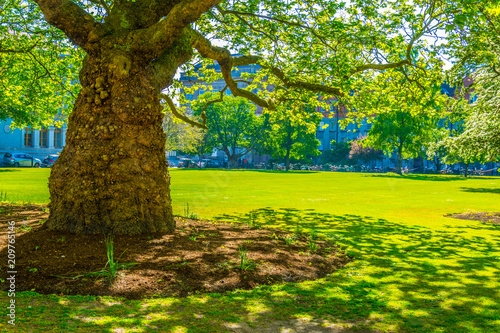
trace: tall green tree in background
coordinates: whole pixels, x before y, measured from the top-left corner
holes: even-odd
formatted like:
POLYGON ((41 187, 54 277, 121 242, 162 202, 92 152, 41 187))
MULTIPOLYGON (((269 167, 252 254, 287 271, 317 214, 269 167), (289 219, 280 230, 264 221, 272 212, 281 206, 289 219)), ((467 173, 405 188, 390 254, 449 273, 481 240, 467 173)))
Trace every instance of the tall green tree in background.
MULTIPOLYGON (((46 21, 64 33, 67 39, 86 54, 79 75, 81 88, 69 118, 66 145, 49 178, 50 206, 49 228, 74 232, 132 234, 172 230, 176 227, 172 214, 163 128, 162 98, 175 115, 195 125, 172 101, 181 85, 174 79, 178 68, 187 69, 202 60, 219 62, 221 73, 214 73, 213 78, 222 77, 226 83, 226 91, 249 100, 262 107, 274 110, 278 104, 299 98, 313 105, 321 105, 318 94, 343 100, 351 90, 357 91, 373 80, 380 71, 391 73, 397 68, 420 67, 419 56, 411 51, 420 45, 424 34, 441 27, 446 12, 436 5, 440 1, 424 0, 381 2, 358 0, 347 3, 328 0, 305 1, 251 0, 238 1, 220 0, 110 0, 91 1, 69 0, 30 0, 38 5, 46 21), (259 64, 262 70, 244 79, 247 87, 233 78, 233 66, 259 64), (213 46, 211 39, 218 40, 223 47, 213 46), (229 50, 244 55, 234 58, 229 50)), ((33 13, 32 22, 43 19, 39 13, 24 7, 23 12, 33 13)), ((412 79, 426 78, 425 72, 413 71, 412 79)), ((23 79, 23 89, 30 85, 23 79)), ((10 18, 14 9, 8 8, 10 18)))
POLYGON ((262 117, 267 117, 263 137, 263 152, 279 160, 283 160, 287 171, 290 169, 290 159, 300 160, 318 156, 320 153, 318 149, 320 142, 316 138, 316 131, 319 125, 322 115, 318 112, 306 112, 302 103, 294 106, 290 103, 281 105, 274 111, 262 117))
POLYGON ((404 158, 413 158, 418 156, 421 152, 422 146, 424 142, 423 138, 425 134, 425 129, 423 129, 423 123, 427 120, 402 110, 378 114, 374 121, 373 126, 368 135, 363 141, 363 145, 382 150, 390 157, 395 150, 397 157, 397 163, 396 172, 402 174, 402 162, 404 158))
POLYGON ((460 0, 458 1, 445 1, 442 5, 447 6, 450 14, 446 23, 447 43, 443 46, 443 50, 456 61, 448 74, 448 81, 457 86, 460 98, 449 105, 451 112, 465 113, 465 130, 452 138, 448 137, 442 141, 440 146, 450 151, 452 155, 469 162, 478 161, 486 162, 491 161, 496 161, 500 155, 500 107, 500 1, 470 1, 460 0), (474 81, 472 85, 466 89, 463 85, 464 79, 468 75, 472 77, 474 81), (470 104, 471 94, 475 101, 470 104))
POLYGON ((196 151, 196 147, 205 135, 205 130, 200 128, 191 126, 176 117, 171 113, 167 112, 164 118, 162 126, 166 136, 165 145, 165 149, 168 151, 178 151, 185 152, 196 151))
POLYGON ((204 156, 204 155, 212 153, 216 144, 208 130, 201 130, 198 134, 192 138, 192 144, 186 152, 192 155, 198 155, 198 164, 201 169, 201 160, 204 156))
MULTIPOLYGON (((237 164, 237 160, 251 151, 254 147, 261 133, 261 119, 255 115, 256 106, 244 98, 237 98, 230 96, 225 96, 222 102, 218 103, 211 103, 204 111, 206 115, 206 123, 208 127, 206 134, 211 141, 212 145, 223 151, 226 155, 228 159, 229 167, 234 168, 237 164)), ((193 112, 200 115, 202 107, 198 106, 193 112)))
POLYGON ((323 151, 323 152, 320 158, 320 163, 324 164, 329 163, 337 165, 351 165, 356 162, 350 159, 351 143, 349 142, 337 142, 331 141, 331 149, 323 151))
POLYGON ((364 117, 368 114, 376 114, 372 127, 367 136, 363 141, 363 145, 382 150, 389 156, 395 151, 397 155, 397 173, 401 175, 403 158, 413 158, 422 154, 422 149, 429 140, 438 121, 446 108, 447 97, 441 94, 440 86, 442 78, 438 69, 441 65, 438 61, 424 65, 422 70, 427 71, 429 77, 426 82, 419 83, 410 79, 407 70, 403 69, 398 74, 388 78, 385 73, 376 78, 385 82, 371 91, 361 91, 367 96, 357 104, 362 107, 364 117))

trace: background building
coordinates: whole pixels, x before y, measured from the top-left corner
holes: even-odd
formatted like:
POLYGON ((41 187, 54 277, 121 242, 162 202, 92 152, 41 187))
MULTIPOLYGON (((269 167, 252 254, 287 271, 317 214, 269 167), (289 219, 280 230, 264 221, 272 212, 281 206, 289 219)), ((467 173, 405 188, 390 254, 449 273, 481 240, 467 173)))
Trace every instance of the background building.
POLYGON ((29 128, 21 129, 11 129, 10 126, 12 122, 11 120, 8 120, 0 122, 0 158, 7 152, 22 152, 30 154, 35 157, 41 159, 50 154, 59 154, 64 146, 66 137, 66 124, 61 128, 57 128, 52 126, 42 129, 33 129, 29 128))

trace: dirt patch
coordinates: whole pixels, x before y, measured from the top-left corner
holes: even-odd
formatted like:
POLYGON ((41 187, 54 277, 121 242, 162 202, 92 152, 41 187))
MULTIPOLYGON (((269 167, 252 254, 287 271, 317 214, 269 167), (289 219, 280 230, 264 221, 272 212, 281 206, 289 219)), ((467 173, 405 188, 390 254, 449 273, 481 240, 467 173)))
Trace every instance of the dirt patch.
POLYGON ((464 213, 447 215, 447 217, 455 218, 459 219, 474 220, 491 223, 498 224, 500 224, 500 212, 479 212, 469 211, 464 213))
MULTIPOLYGON (((49 215, 45 206, 21 206, 1 205, 0 210, 0 258, 7 258, 7 237, 10 222, 15 220, 15 253, 16 291, 29 290, 44 294, 93 295, 119 296, 134 299, 148 297, 187 296, 194 293, 223 292, 239 289, 252 289, 258 286, 323 278, 351 260, 331 242, 305 235, 296 235, 279 230, 210 221, 177 218, 177 231, 173 234, 157 234, 134 236, 115 236, 114 241, 115 262, 136 264, 119 272, 116 280, 112 283, 104 276, 83 276, 103 269, 108 261, 104 236, 96 235, 78 235, 48 230, 44 224, 49 215), (247 259, 251 261, 246 269, 241 269, 241 249, 246 250, 247 259)), ((6 280, 8 267, 1 263, 0 278, 6 280)), ((2 290, 8 290, 7 283, 2 283, 2 290)))

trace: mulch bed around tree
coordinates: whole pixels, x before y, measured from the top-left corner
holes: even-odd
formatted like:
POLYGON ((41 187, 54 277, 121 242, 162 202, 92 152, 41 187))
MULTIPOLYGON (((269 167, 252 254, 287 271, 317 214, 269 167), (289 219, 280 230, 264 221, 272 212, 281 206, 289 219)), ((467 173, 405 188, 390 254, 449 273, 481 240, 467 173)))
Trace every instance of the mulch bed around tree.
POLYGON ((491 223, 498 224, 500 224, 500 212, 483 212, 469 211, 464 213, 447 215, 447 217, 455 218, 459 219, 474 220, 491 223))
MULTIPOLYGON (((237 289, 252 289, 257 286, 322 278, 348 263, 350 259, 332 243, 318 239, 314 241, 304 235, 295 237, 292 244, 287 245, 285 238, 296 235, 278 230, 217 222, 177 218, 177 228, 176 233, 133 236, 114 236, 114 259, 120 263, 136 263, 131 267, 119 272, 117 278, 112 284, 106 276, 81 276, 85 274, 102 270, 108 262, 104 235, 79 235, 48 230, 44 224, 48 216, 48 209, 43 206, 22 206, 0 205, 0 256, 1 260, 0 279, 7 280, 7 246, 8 222, 16 221, 15 253, 16 291, 35 291, 42 294, 99 295, 119 296, 131 299, 172 296, 181 297, 196 293, 216 292, 220 293, 237 289), (247 249, 247 256, 253 263, 249 269, 240 269, 240 248, 247 249), (311 250, 311 243, 316 245, 317 250, 311 250)), ((4 291, 10 289, 6 280, 1 285, 4 291)))

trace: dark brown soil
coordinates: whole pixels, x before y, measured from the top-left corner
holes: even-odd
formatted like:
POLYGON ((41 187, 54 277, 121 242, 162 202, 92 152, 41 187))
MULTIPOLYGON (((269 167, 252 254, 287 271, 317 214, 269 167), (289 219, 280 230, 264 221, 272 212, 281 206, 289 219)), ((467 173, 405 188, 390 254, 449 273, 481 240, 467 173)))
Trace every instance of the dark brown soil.
MULTIPOLYGON (((147 297, 174 296, 183 297, 194 293, 223 292, 238 289, 252 289, 256 286, 316 279, 323 277, 348 263, 350 259, 332 243, 318 239, 313 241, 304 235, 297 236, 277 230, 218 222, 177 218, 177 228, 176 233, 133 236, 115 236, 114 241, 115 262, 136 264, 132 267, 119 271, 116 280, 112 282, 108 277, 101 275, 84 275, 102 270, 108 261, 104 235, 78 235, 48 230, 43 223, 48 218, 48 209, 43 206, 21 206, 1 205, 0 210, 0 258, 8 258, 7 241, 10 221, 15 221, 15 252, 16 292, 29 290, 44 294, 99 295, 121 296, 131 299, 147 297), (249 269, 240 269, 240 247, 246 248, 248 259, 254 263, 249 269), (293 244, 286 245, 285 237, 295 237, 293 244), (311 243, 316 244, 317 250, 311 250, 311 243)), ((9 268, 2 259, 0 278, 6 280, 9 268)), ((2 283, 2 290, 8 290, 7 283, 2 283)))
POLYGON ((465 213, 448 215, 448 217, 456 218, 458 219, 475 220, 479 221, 492 223, 496 224, 500 224, 500 212, 478 212, 470 211, 465 213))

